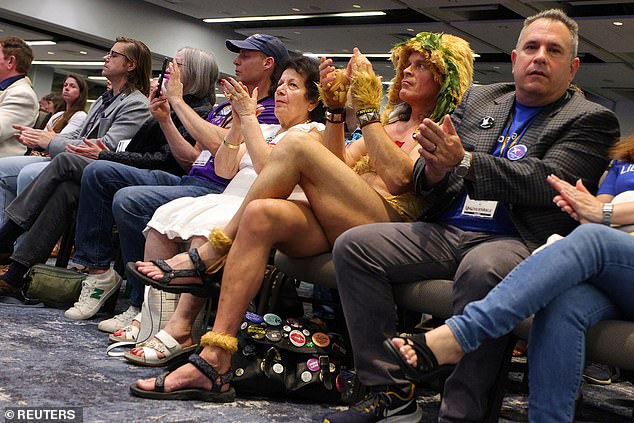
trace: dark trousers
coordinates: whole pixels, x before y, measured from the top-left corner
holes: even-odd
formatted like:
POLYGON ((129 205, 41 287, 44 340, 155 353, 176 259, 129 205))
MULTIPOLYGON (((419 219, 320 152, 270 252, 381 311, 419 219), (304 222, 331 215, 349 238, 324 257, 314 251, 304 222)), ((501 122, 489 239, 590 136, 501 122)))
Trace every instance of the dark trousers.
POLYGON ((11 258, 15 261, 29 267, 37 263, 46 261, 56 243, 68 227, 74 223, 75 213, 79 198, 81 177, 86 166, 94 160, 70 153, 62 153, 54 158, 50 163, 38 176, 5 210, 5 214, 12 220, 27 231, 21 238, 11 258))
MULTIPOLYGON (((333 251, 338 287, 350 335, 357 372, 362 382, 369 386, 406 383, 399 367, 382 347, 383 340, 396 334, 396 316, 392 285, 428 279, 454 279, 453 310, 459 315, 468 303, 483 298, 512 269, 529 255, 529 250, 519 238, 484 233, 463 231, 452 226, 420 222, 408 223, 386 223, 366 225, 351 229, 337 239, 333 251)), ((441 422, 482 421, 488 410, 488 400, 502 362, 506 337, 486 342, 477 350, 464 357, 446 382, 439 418, 441 422)))

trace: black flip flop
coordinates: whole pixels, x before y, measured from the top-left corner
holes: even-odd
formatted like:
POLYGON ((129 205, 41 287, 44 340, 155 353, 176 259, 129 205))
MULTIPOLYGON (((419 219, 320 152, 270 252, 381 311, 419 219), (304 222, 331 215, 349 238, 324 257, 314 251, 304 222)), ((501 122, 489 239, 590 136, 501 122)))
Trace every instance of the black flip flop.
POLYGON ((446 372, 451 366, 447 365, 439 366, 438 362, 434 354, 426 343, 424 334, 418 334, 401 338, 413 348, 417 356, 417 366, 413 367, 407 362, 398 349, 389 338, 382 342, 385 348, 399 364, 405 375, 405 378, 414 383, 419 383, 429 381, 436 378, 441 374, 446 372))
POLYGON ((164 385, 165 379, 169 373, 162 374, 156 378, 154 390, 143 390, 138 388, 135 383, 130 385, 130 394, 143 398, 163 400, 196 400, 210 402, 223 403, 234 402, 236 393, 232 386, 227 392, 220 392, 221 387, 225 384, 230 382, 234 373, 230 370, 224 374, 220 374, 197 354, 194 354, 189 357, 189 362, 192 364, 212 382, 212 388, 208 390, 197 388, 190 388, 182 389, 170 392, 164 392, 164 385))
POLYGON ((197 249, 191 249, 188 253, 191 260, 194 265, 194 269, 189 269, 175 270, 163 260, 150 260, 164 272, 163 277, 159 280, 155 280, 147 276, 138 270, 134 262, 129 262, 126 267, 131 273, 143 283, 165 292, 179 294, 188 293, 196 296, 208 298, 212 296, 216 288, 213 284, 214 280, 220 278, 221 272, 215 273, 212 278, 206 272, 206 268, 199 255, 197 249), (177 278, 183 278, 185 277, 197 277, 201 279, 202 284, 170 284, 171 281, 177 278))

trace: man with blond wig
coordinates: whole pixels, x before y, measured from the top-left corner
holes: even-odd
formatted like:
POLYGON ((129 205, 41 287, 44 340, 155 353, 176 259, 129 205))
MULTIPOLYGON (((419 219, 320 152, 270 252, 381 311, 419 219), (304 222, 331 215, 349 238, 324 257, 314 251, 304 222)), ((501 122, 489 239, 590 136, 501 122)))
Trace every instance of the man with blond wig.
MULTIPOLYGON (((445 116, 440 123, 425 118, 416 137, 421 149, 413 174, 415 191, 425 202, 425 207, 415 223, 380 223, 354 228, 338 237, 333 250, 338 286, 355 356, 355 365, 361 382, 370 387, 370 394, 348 410, 327 418, 330 423, 353 422, 373 422, 399 418, 399 422, 420 421, 410 379, 406 380, 397 361, 382 342, 396 335, 396 317, 392 285, 430 279, 454 279, 453 308, 458 315, 468 303, 481 298, 552 233, 568 234, 575 226, 575 222, 562 214, 552 202, 555 192, 544 182, 550 173, 572 182, 582 177, 585 184, 594 188, 607 164, 607 151, 619 133, 617 120, 612 112, 587 100, 571 84, 580 63, 576 56, 577 24, 559 10, 548 10, 526 19, 516 47, 511 56, 514 82, 471 87, 451 117, 445 116)), ((479 349, 465 356, 445 383, 439 418, 441 422, 486 421, 491 405, 489 401, 502 361, 508 337, 484 343, 479 349)), ((405 341, 401 338, 387 343, 398 351, 405 341)))

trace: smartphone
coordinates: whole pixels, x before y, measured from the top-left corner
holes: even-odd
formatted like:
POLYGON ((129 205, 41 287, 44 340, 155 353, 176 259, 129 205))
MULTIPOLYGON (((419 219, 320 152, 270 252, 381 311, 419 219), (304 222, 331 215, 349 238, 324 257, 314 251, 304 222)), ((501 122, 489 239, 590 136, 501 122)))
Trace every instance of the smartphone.
POLYGON ((157 97, 158 98, 161 94, 162 87, 164 79, 164 78, 168 64, 173 60, 169 57, 165 57, 163 61, 161 70, 159 76, 157 89, 155 97, 157 97))

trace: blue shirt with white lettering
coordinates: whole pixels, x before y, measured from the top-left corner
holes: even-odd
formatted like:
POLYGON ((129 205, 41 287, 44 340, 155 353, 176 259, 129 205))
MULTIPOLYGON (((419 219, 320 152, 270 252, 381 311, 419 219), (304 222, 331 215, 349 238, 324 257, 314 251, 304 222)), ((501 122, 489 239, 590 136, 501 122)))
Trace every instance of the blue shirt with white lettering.
POLYGON ((598 194, 608 194, 614 196, 626 191, 634 191, 634 162, 615 161, 609 170, 608 174, 598 190, 598 194))

